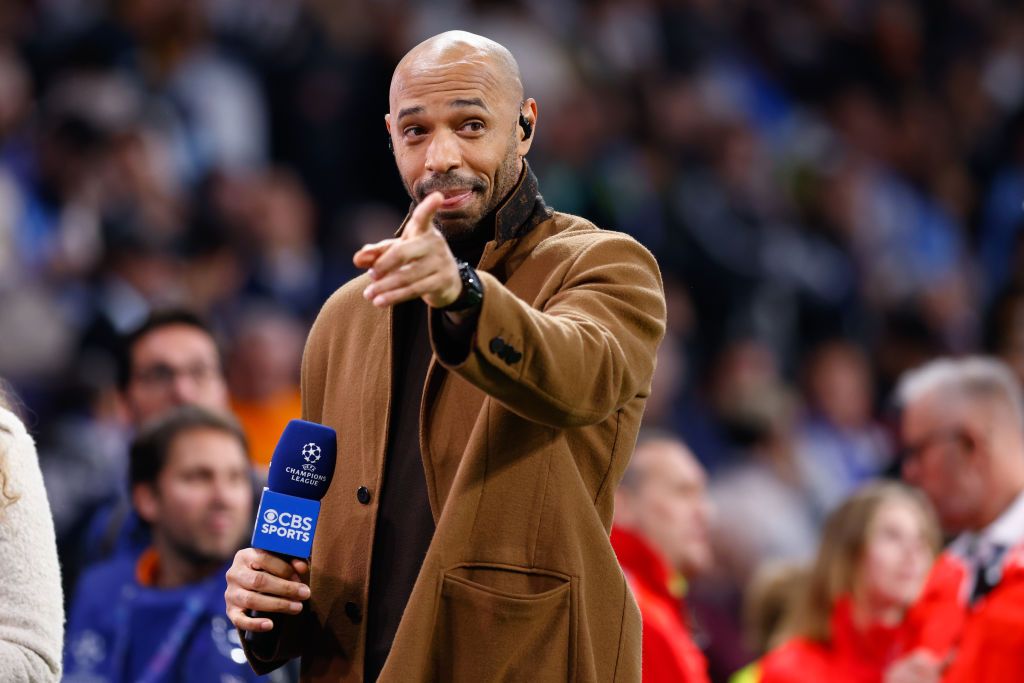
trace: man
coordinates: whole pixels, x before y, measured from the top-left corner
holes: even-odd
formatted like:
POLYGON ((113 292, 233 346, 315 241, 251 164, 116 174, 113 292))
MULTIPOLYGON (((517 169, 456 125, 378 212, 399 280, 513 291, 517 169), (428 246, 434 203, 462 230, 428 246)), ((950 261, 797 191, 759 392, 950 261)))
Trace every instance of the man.
POLYGON ((119 383, 127 412, 132 424, 137 427, 177 406, 195 405, 222 412, 228 411, 228 394, 219 351, 211 330, 199 317, 185 310, 172 309, 152 314, 141 326, 126 337, 119 363, 119 383))
POLYGON ((1024 400, 1017 380, 1007 365, 994 359, 975 357, 958 360, 940 359, 904 375, 896 392, 901 408, 900 433, 904 456, 902 467, 905 480, 917 486, 931 499, 945 532, 957 537, 937 561, 921 598, 909 617, 916 631, 908 656, 892 666, 885 679, 890 683, 940 680, 946 683, 998 683, 1024 680, 1024 447, 1024 400))
POLYGON ((686 581, 706 572, 712 563, 709 529, 710 504, 706 490, 706 475, 697 460, 685 445, 669 434, 644 430, 639 436, 637 446, 615 498, 615 514, 611 542, 640 608, 643 626, 643 681, 704 682, 708 680, 706 659, 691 638, 682 602, 686 581))
POLYGON ((248 652, 256 671, 267 671, 300 655, 304 681, 538 680, 638 680, 640 665, 640 617, 608 542, 614 490, 632 451, 665 322, 664 298, 657 264, 635 240, 545 207, 525 157, 537 124, 537 104, 524 96, 516 62, 504 47, 476 35, 452 31, 429 39, 404 56, 393 76, 386 124, 400 174, 415 204, 398 237, 361 248, 353 262, 369 272, 345 285, 326 303, 308 338, 302 369, 304 416, 338 429, 339 465, 325 499, 313 550, 309 590, 297 579, 308 569, 303 562, 286 563, 254 549, 241 550, 229 572, 226 599, 231 620, 242 630, 268 631, 272 620, 246 617, 245 608, 276 612, 274 652, 248 652), (300 617, 286 617, 310 596, 300 617))
MULTIPOLYGON (((147 423, 183 405, 194 405, 225 414, 229 413, 228 393, 219 350, 212 332, 198 316, 181 308, 155 312, 139 327, 124 338, 119 360, 118 383, 131 430, 137 430, 147 423)), ((84 538, 82 564, 87 565, 114 555, 125 553, 137 556, 150 542, 149 530, 138 519, 120 484, 118 490, 91 515, 84 538)))
POLYGON ((260 680, 245 663, 236 633, 223 614, 224 568, 251 530, 253 501, 251 471, 244 437, 236 424, 220 414, 188 406, 176 409, 141 433, 132 445, 130 469, 133 507, 152 531, 152 545, 138 558, 121 556, 100 564, 84 574, 70 612, 65 660, 65 681, 222 681, 260 680))

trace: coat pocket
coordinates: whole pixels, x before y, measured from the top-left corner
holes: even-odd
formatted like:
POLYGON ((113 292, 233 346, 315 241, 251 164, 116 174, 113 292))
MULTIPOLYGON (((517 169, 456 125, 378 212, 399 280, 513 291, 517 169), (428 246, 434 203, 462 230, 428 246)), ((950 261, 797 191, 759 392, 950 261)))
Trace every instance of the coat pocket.
POLYGON ((452 568, 445 572, 441 586, 437 633, 439 637, 439 680, 460 682, 567 681, 570 676, 570 654, 573 644, 573 603, 570 577, 560 574, 501 565, 466 564, 452 568))

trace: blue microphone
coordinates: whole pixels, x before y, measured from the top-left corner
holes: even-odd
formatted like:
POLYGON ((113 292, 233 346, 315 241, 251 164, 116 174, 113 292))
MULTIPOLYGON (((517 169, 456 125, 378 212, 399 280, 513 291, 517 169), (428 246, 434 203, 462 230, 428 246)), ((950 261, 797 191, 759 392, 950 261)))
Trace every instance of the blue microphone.
POLYGON ((335 429, 298 419, 288 422, 274 451, 269 469, 268 484, 262 494, 251 546, 293 558, 309 559, 320 507, 320 500, 325 494, 332 478, 336 462, 337 440, 335 429))
MULTIPOLYGON (((296 558, 305 560, 310 557, 320 508, 320 501, 326 493, 335 469, 337 450, 337 436, 334 429, 316 423, 295 419, 287 424, 276 446, 270 463, 267 486, 263 490, 252 539, 252 547, 268 551, 286 560, 296 558)), ((246 639, 251 642, 262 640, 271 633, 247 632, 246 639)), ((253 616, 272 618, 269 614, 253 612, 253 616)))

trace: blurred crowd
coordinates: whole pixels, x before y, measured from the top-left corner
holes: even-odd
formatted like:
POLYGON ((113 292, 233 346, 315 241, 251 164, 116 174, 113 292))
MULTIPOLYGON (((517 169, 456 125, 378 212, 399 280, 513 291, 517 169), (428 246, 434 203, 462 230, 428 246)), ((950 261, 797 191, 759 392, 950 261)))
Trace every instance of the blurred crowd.
POLYGON ((981 351, 1000 357, 1024 378, 1024 6, 1001 0, 514 0, 7 0, 0 5, 0 371, 26 403, 30 430, 35 433, 66 567, 76 567, 82 530, 123 491, 128 474, 127 443, 138 422, 124 399, 122 338, 163 307, 186 307, 213 328, 231 405, 246 431, 254 464, 265 468, 280 428, 299 413, 298 369, 307 328, 327 295, 354 274, 350 256, 361 244, 391 235, 409 206, 389 152, 383 124, 390 74, 401 55, 421 38, 457 26, 505 44, 520 61, 527 95, 538 100, 537 141, 529 160, 548 205, 634 235, 656 253, 666 282, 670 321, 646 415, 647 424, 682 439, 709 474, 715 570, 690 587, 698 630, 728 646, 710 662, 717 680, 754 656, 738 633, 746 586, 771 563, 811 559, 827 514, 864 482, 898 469, 886 405, 901 373, 935 356, 981 351))

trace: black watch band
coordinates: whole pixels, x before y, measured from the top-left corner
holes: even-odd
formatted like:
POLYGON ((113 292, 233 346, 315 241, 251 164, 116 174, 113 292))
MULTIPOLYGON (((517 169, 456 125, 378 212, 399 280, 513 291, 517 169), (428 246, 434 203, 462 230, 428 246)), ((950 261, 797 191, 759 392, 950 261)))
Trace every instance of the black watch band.
POLYGON ((483 298, 483 286, 474 268, 467 261, 456 259, 458 270, 462 284, 462 288, 459 296, 455 301, 440 310, 451 312, 461 312, 479 306, 483 298))

